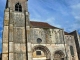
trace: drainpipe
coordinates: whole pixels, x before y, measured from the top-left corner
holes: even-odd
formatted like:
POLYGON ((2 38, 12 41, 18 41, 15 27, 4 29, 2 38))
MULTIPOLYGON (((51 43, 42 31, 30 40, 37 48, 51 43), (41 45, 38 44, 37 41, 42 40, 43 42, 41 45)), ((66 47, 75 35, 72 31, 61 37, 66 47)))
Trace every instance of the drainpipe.
POLYGON ((26 44, 25 42, 26 46, 26 60, 28 60, 28 54, 27 43, 27 34, 26 23, 26 9, 24 13, 25 17, 25 36, 26 44))

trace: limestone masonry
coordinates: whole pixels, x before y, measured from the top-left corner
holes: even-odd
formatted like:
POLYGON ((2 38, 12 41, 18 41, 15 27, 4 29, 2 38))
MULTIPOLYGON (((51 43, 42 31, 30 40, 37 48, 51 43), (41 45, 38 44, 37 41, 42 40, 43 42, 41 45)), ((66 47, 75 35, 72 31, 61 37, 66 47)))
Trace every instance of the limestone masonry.
POLYGON ((47 23, 43 22, 30 21, 29 16, 29 14, 27 6, 27 0, 7 0, 6 5, 4 16, 4 22, 3 31, 2 48, 2 60, 80 60, 80 36, 77 31, 74 31, 70 33, 65 32, 64 29, 62 29, 52 26, 47 23))

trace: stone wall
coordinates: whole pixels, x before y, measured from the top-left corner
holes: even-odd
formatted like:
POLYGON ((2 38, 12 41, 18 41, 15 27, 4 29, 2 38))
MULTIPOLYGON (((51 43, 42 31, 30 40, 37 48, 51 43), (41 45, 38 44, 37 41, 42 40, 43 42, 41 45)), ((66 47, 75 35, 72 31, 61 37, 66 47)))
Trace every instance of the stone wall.
POLYGON ((54 58, 54 55, 56 51, 62 51, 64 53, 64 60, 66 56, 66 53, 65 53, 65 47, 64 44, 32 44, 28 42, 28 51, 29 53, 32 53, 28 55, 30 59, 29 60, 42 59, 42 60, 45 60, 45 59, 51 59, 51 60, 56 59, 54 58), (41 56, 36 56, 36 53, 35 53, 37 50, 41 50, 42 51, 42 54, 45 54, 44 56, 41 55, 41 56), (45 54, 45 51, 47 54, 45 54), (39 49, 40 48, 40 49, 39 49), (42 49, 41 49, 42 48, 42 49))
MULTIPOLYGON (((31 60, 34 59, 34 60, 39 57, 34 54, 32 54, 36 52, 33 52, 34 47, 37 46, 43 46, 48 48, 51 54, 49 59, 53 60, 54 58, 55 60, 54 55, 55 52, 60 50, 61 51, 64 53, 64 59, 73 60, 71 59, 78 60, 78 57, 76 47, 75 40, 73 35, 64 35, 63 31, 64 33, 63 29, 56 29, 42 28, 30 28, 30 41, 29 39, 30 43, 29 41, 28 44, 29 48, 28 46, 29 51, 27 51, 31 53, 29 56, 33 59, 29 59, 31 60), (74 58, 72 55, 71 57, 70 46, 73 46, 74 54, 74 58), (43 41, 40 43, 38 43, 37 40, 39 38, 43 41)), ((39 58, 43 59, 44 58, 44 60, 48 58, 46 57, 47 58, 42 57, 39 58)))
POLYGON ((40 38, 42 40, 41 44, 45 44, 43 43, 47 44, 49 43, 50 44, 52 43, 57 44, 64 44, 64 38, 63 34, 64 36, 63 31, 62 29, 56 29, 42 28, 31 28, 30 30, 30 34, 31 40, 30 38, 31 42, 36 44, 37 43, 37 39, 40 38))
POLYGON ((78 56, 76 47, 75 40, 73 35, 65 35, 66 47, 66 52, 68 56, 67 57, 68 60, 73 60, 72 58, 74 58, 74 60, 77 60, 78 60, 78 56), (72 46, 73 47, 74 55, 71 55, 70 46, 72 46))
MULTIPOLYGON (((64 32, 63 29, 50 29, 50 28, 30 28, 30 39, 28 43, 28 52, 29 53, 28 56, 29 56, 29 58, 32 58, 30 60, 34 59, 35 60, 36 58, 39 58, 45 60, 45 59, 51 59, 51 60, 56 59, 54 58, 54 54, 56 51, 62 51, 64 53, 64 60, 66 56, 66 52, 65 52, 65 44, 64 43, 65 41, 64 41, 64 33, 63 32, 64 32), (45 49, 44 50, 46 51, 46 50, 49 49, 50 52, 50 57, 47 58, 47 57, 45 57, 45 56, 41 57, 39 56, 39 57, 32 53, 36 53, 32 51, 34 50, 34 47, 36 47, 36 46, 44 46, 45 49), (41 43, 37 43, 37 39, 40 38, 42 41, 41 43), (48 48, 46 49, 46 48, 48 48), (46 48, 45 47, 46 47, 46 48), (34 57, 35 56, 35 57, 34 57)), ((47 55, 49 56, 47 52, 47 55)), ((43 50, 40 50, 43 51, 43 50)), ((36 50, 35 50, 36 51, 36 50)), ((44 52, 43 52, 44 53, 44 52)), ((46 54, 45 55, 46 55, 46 54)))
POLYGON ((7 59, 12 60, 26 60, 26 46, 25 33, 26 30, 25 29, 26 26, 25 25, 26 23, 25 22, 26 18, 25 20, 26 15, 24 13, 14 12, 12 12, 14 11, 10 9, 9 11, 8 7, 6 10, 5 8, 4 21, 3 35, 3 39, 2 42, 3 40, 2 45, 2 60, 9 60, 7 59))

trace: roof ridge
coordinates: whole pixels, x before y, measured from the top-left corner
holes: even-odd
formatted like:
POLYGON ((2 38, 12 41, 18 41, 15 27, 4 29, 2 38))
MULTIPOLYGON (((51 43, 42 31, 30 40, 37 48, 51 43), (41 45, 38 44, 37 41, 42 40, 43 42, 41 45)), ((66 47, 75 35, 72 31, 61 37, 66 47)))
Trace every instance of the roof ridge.
MULTIPOLYGON (((32 22, 38 22, 40 21, 29 21, 32 22)), ((46 23, 49 24, 47 22, 41 22, 42 23, 46 23)))

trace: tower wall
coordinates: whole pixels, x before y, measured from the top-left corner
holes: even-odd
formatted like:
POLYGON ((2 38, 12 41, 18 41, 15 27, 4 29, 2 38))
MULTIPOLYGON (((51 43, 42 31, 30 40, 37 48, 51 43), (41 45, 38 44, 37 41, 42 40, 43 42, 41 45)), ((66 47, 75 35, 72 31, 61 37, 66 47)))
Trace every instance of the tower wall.
POLYGON ((4 19, 4 24, 3 33, 3 37, 2 52, 2 60, 28 60, 27 55, 28 55, 27 52, 27 40, 30 38, 26 38, 29 36, 29 31, 30 33, 29 28, 29 23, 30 25, 29 20, 29 14, 27 8, 27 1, 25 0, 7 0, 7 5, 5 10, 4 19), (22 7, 22 12, 16 11, 15 10, 15 5, 16 3, 20 3, 22 7))
POLYGON ((15 10, 15 4, 19 2, 20 2, 21 6, 23 7, 22 10, 22 11, 26 11, 24 10, 28 11, 27 4, 27 0, 8 0, 7 4, 7 8, 11 8, 14 12, 15 10))

